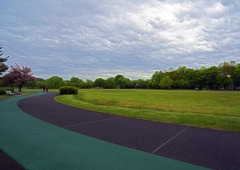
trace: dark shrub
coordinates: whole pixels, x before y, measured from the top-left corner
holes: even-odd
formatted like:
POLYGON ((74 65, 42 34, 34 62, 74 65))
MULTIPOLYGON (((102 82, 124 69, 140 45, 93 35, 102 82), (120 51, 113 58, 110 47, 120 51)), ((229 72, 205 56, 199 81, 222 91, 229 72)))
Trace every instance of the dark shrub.
POLYGON ((14 88, 2 87, 0 89, 0 95, 2 95, 6 94, 6 91, 11 91, 13 93, 14 92, 14 88))
POLYGON ((8 87, 7 86, 6 91, 11 91, 13 93, 14 92, 14 88, 10 88, 8 87))
POLYGON ((2 87, 0 89, 0 95, 6 94, 6 89, 2 87))
POLYGON ((78 92, 78 88, 73 86, 63 86, 59 88, 60 95, 67 94, 77 94, 78 92))

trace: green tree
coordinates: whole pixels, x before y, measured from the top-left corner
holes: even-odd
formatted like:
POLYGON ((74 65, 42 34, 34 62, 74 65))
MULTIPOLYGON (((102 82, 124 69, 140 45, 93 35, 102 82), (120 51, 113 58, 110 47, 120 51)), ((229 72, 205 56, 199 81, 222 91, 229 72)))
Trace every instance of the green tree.
POLYGON ((139 84, 138 80, 132 80, 131 83, 132 81, 133 88, 139 88, 139 84))
POLYGON ((133 83, 129 78, 125 78, 126 84, 125 82, 125 87, 128 88, 133 88, 134 87, 133 83))
POLYGON ((94 82, 94 86, 97 87, 104 87, 105 85, 105 80, 102 78, 97 78, 94 82))
POLYGON ((185 80, 186 76, 186 72, 187 70, 186 66, 182 66, 184 67, 180 67, 176 70, 177 74, 178 80, 185 80))
POLYGON ((152 83, 152 87, 154 88, 158 88, 159 86, 159 84, 164 77, 165 77, 165 73, 161 71, 157 71, 152 75, 151 79, 152 83))
POLYGON ((183 88, 187 88, 189 86, 189 82, 186 80, 181 79, 179 82, 180 87, 183 88))
POLYGON ((114 79, 116 86, 118 86, 120 88, 125 88, 126 81, 124 76, 119 74, 117 75, 116 75, 114 79))
POLYGON ((173 68, 169 67, 172 69, 167 69, 169 70, 165 72, 165 76, 170 76, 170 78, 174 81, 180 80, 178 76, 179 72, 178 74, 177 70, 173 70, 173 68))
POLYGON ((218 70, 218 74, 216 78, 218 87, 218 89, 221 87, 225 88, 224 89, 228 86, 230 86, 231 82, 231 80, 226 76, 224 74, 221 70, 218 70))
POLYGON ((111 88, 116 88, 114 77, 112 77, 108 78, 105 82, 105 87, 108 88, 113 89, 111 88))
POLYGON ((47 81, 43 80, 37 78, 37 88, 44 88, 42 87, 46 86, 46 82, 47 81))
POLYGON ((195 81, 196 86, 200 89, 203 89, 201 88, 206 87, 207 83, 207 82, 206 68, 205 67, 201 67, 198 71, 197 69, 195 73, 196 74, 195 81))
POLYGON ((150 79, 146 79, 148 80, 145 80, 147 88, 152 88, 152 81, 150 79))
POLYGON ((173 68, 169 68, 168 71, 165 72, 166 77, 167 76, 171 76, 169 77, 173 80, 173 84, 174 88, 178 88, 180 87, 182 88, 183 86, 184 85, 179 82, 182 81, 180 82, 189 81, 186 79, 187 71, 187 67, 185 66, 182 67, 180 67, 176 70, 173 70, 173 68))
POLYGON ((142 89, 147 88, 147 81, 146 81, 143 79, 138 79, 139 88, 144 88, 142 89))
POLYGON ((217 81, 218 71, 218 67, 214 66, 211 67, 206 69, 205 71, 206 79, 206 83, 209 87, 211 89, 216 88, 218 85, 217 81))
POLYGON ((56 76, 52 76, 52 77, 46 80, 46 86, 48 86, 50 88, 57 89, 61 87, 62 86, 64 86, 64 83, 63 78, 56 76))
POLYGON ((70 79, 71 85, 78 87, 79 87, 79 85, 82 80, 77 77, 73 77, 70 79))
POLYGON ((84 87, 87 88, 92 88, 93 86, 93 81, 89 79, 88 78, 84 84, 84 87))
POLYGON ((2 73, 7 71, 9 67, 3 63, 6 62, 8 60, 9 56, 8 56, 4 58, 1 57, 3 55, 2 50, 3 47, 1 45, 0 48, 0 77, 4 74, 2 73))
POLYGON ((189 83, 189 88, 194 89, 195 87, 194 78, 195 80, 195 70, 193 69, 187 68, 186 71, 186 81, 190 82, 189 83))
POLYGON ((27 88, 31 88, 32 89, 36 88, 37 84, 37 81, 32 81, 28 82, 27 88))
POLYGON ((175 88, 179 88, 180 86, 180 81, 178 80, 173 80, 173 85, 175 88))
POLYGON ((84 88, 84 84, 85 84, 83 80, 81 80, 79 84, 80 89, 81 88, 84 88))
POLYGON ((39 81, 44 81, 44 79, 42 78, 36 78, 38 82, 39 81))
POLYGON ((219 67, 219 68, 222 72, 224 75, 228 75, 233 76, 234 72, 235 68, 236 70, 236 65, 235 61, 230 61, 228 62, 224 62, 220 63, 218 67, 219 67))
POLYGON ((70 80, 64 80, 64 86, 73 86, 73 85, 70 80))
POLYGON ((236 66, 236 69, 234 71, 233 78, 232 76, 233 81, 233 85, 236 87, 240 86, 240 63, 239 62, 236 66))
POLYGON ((174 84, 173 83, 173 82, 171 78, 169 77, 171 76, 165 76, 161 81, 159 84, 160 87, 162 88, 166 88, 166 89, 174 84))
POLYGON ((224 88, 224 89, 230 86, 231 86, 231 82, 233 82, 234 72, 236 68, 236 64, 235 61, 231 61, 227 62, 224 62, 220 63, 218 67, 220 71, 220 75, 218 76, 218 80, 224 88))

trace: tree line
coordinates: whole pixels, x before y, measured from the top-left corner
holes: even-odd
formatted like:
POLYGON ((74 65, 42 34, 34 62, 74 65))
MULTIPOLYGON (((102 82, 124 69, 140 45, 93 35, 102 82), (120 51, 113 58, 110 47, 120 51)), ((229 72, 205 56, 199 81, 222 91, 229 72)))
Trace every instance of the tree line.
POLYGON ((17 63, 15 66, 11 66, 9 72, 2 77, 3 73, 7 71, 9 67, 5 63, 9 57, 1 57, 3 55, 2 50, 3 46, 0 46, 0 82, 0 86, 8 86, 6 85, 18 86, 20 91, 22 86, 26 86, 29 88, 42 88, 46 86, 57 89, 63 86, 75 86, 79 88, 92 88, 96 87, 112 89, 117 88, 127 88, 156 89, 169 89, 196 89, 194 88, 203 89, 235 89, 240 86, 240 63, 236 63, 235 61, 223 62, 216 66, 208 67, 202 67, 198 69, 187 68, 186 66, 178 67, 180 68, 174 70, 171 66, 168 70, 162 71, 157 71, 150 77, 152 78, 146 80, 142 79, 135 80, 131 80, 123 75, 119 74, 114 77, 106 78, 108 79, 98 78, 94 80, 95 81, 88 79, 85 81, 77 77, 73 77, 69 80, 65 80, 58 76, 53 76, 45 80, 41 78, 34 78, 31 68, 25 67, 20 67, 17 63))
POLYGON ((119 88, 127 88, 156 89, 169 89, 167 88, 176 89, 196 89, 194 88, 203 89, 235 89, 240 86, 240 63, 237 64, 235 61, 230 61, 228 62, 221 62, 218 66, 206 67, 202 67, 198 69, 187 68, 186 66, 180 67, 177 69, 170 68, 164 71, 156 71, 151 77, 151 78, 146 80, 142 79, 135 80, 131 80, 123 75, 119 74, 114 77, 106 78, 108 79, 98 78, 94 80, 95 81, 88 79, 85 81, 77 77, 73 77, 69 80, 63 80, 63 78, 57 76, 53 76, 45 80, 41 78, 37 78, 37 82, 30 82, 27 87, 34 88, 42 88, 43 86, 47 86, 50 88, 58 88, 62 86, 75 86, 79 88, 91 88, 98 87, 110 89, 119 88))

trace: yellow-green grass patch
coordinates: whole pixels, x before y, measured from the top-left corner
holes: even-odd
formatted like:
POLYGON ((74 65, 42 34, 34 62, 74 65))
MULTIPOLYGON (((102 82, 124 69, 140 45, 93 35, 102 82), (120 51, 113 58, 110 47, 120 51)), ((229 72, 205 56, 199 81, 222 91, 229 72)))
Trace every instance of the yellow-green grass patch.
POLYGON ((127 90, 117 89, 109 90, 104 89, 99 90, 93 89, 89 90, 85 89, 80 89, 78 95, 64 95, 56 97, 57 101, 76 107, 102 112, 112 114, 149 120, 173 123, 204 127, 227 130, 240 131, 240 92, 224 91, 225 92, 217 91, 204 91, 182 90, 127 90))

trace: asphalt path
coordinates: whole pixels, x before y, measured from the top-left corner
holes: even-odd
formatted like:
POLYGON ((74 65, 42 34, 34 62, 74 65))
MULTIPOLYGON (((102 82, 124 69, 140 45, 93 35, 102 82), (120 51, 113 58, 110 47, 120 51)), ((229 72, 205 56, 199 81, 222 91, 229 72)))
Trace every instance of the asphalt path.
POLYGON ((22 111, 39 119, 65 129, 105 141, 153 154, 208 168, 217 169, 240 169, 240 149, 239 145, 240 141, 240 132, 234 132, 210 129, 164 123, 117 116, 113 115, 90 111, 76 108, 61 104, 55 101, 54 98, 59 93, 47 93, 47 94, 24 99, 18 102, 18 106, 22 111))

